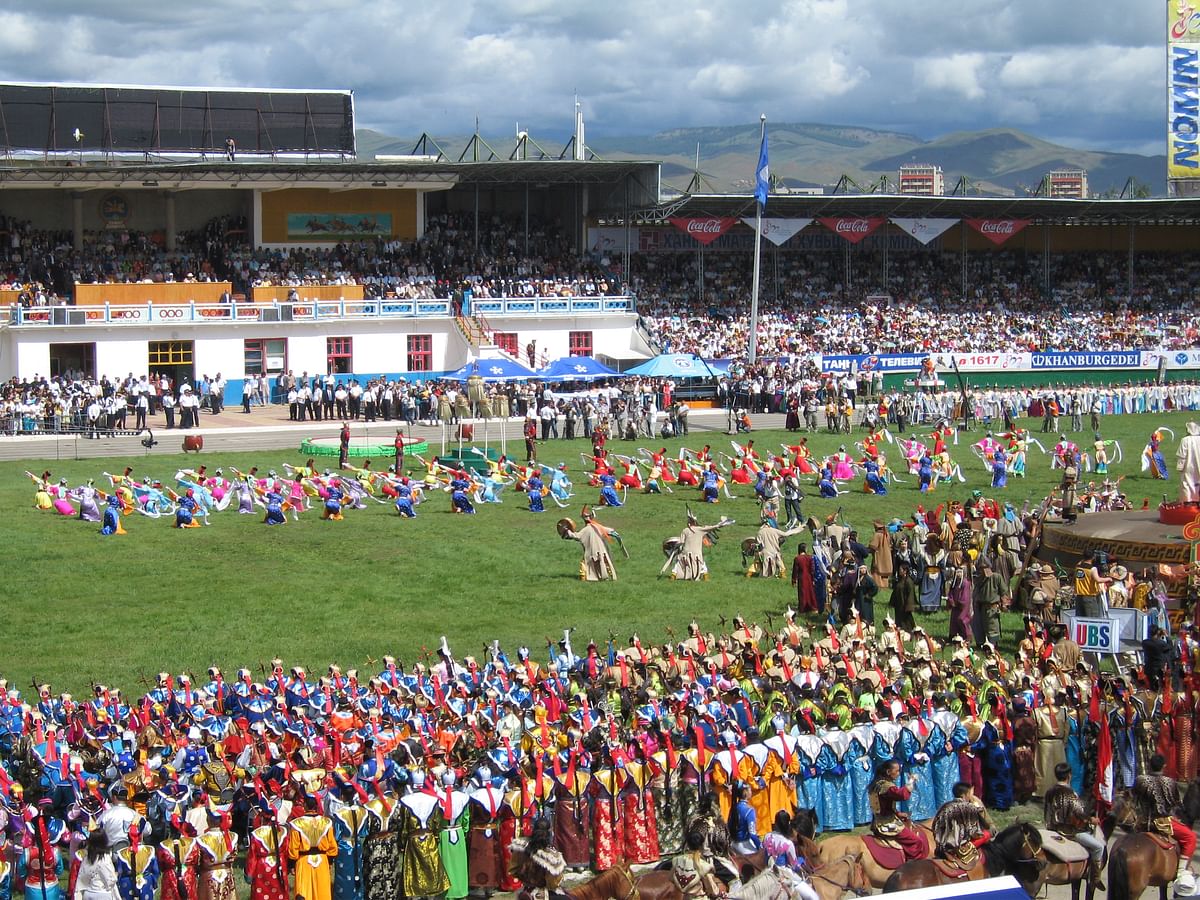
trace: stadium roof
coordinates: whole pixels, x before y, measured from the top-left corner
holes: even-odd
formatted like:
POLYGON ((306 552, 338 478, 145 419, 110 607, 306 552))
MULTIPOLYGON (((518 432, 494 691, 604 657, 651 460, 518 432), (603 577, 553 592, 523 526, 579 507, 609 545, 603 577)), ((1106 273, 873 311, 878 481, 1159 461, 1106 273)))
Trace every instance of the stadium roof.
MULTIPOLYGON (((547 159, 454 162, 430 157, 398 161, 348 161, 247 157, 232 161, 149 162, 132 164, 86 160, 82 164, 69 161, 0 164, 0 188, 70 188, 81 189, 154 187, 181 190, 232 187, 251 188, 311 187, 346 188, 442 186, 481 184, 531 184, 541 187, 569 184, 611 184, 631 176, 657 193, 659 164, 655 162, 591 160, 587 161, 547 159)), ((630 201, 645 206, 646 198, 630 201)))
POLYGON ((87 152, 186 153, 194 156, 224 148, 229 137, 238 145, 261 152, 316 151, 353 155, 355 151, 353 96, 349 91, 278 91, 231 88, 199 88, 8 82, 0 82, 0 144, 6 153, 38 153, 53 154, 87 152))
MULTIPOLYGON (((1039 223, 1090 225, 1135 224, 1200 224, 1200 198, 1118 199, 1064 199, 956 196, 928 196, 877 194, 814 195, 810 194, 771 194, 768 201, 766 215, 777 217, 816 217, 842 215, 896 217, 996 218, 1020 218, 1039 223)), ((755 208, 753 195, 709 194, 690 194, 637 212, 642 219, 661 219, 673 216, 754 216, 755 208)))
MULTIPOLYGON (((573 185, 632 186, 624 203, 619 189, 598 192, 592 199, 592 214, 621 216, 624 207, 632 220, 656 221, 675 216, 753 216, 755 203, 751 194, 687 194, 659 201, 660 162, 647 160, 499 159, 457 162, 440 156, 415 156, 393 160, 345 160, 314 154, 242 155, 232 163, 221 158, 124 160, 98 157, 12 160, 0 167, 0 189, 126 189, 197 190, 234 188, 271 190, 292 187, 344 190, 360 188, 419 188, 437 190, 476 185, 529 186, 540 189, 573 185)), ((775 217, 816 217, 842 215, 894 217, 1019 218, 1039 223, 1090 225, 1140 224, 1200 225, 1200 198, 1114 199, 1085 200, 968 196, 927 196, 884 194, 771 194, 766 214, 775 217)))

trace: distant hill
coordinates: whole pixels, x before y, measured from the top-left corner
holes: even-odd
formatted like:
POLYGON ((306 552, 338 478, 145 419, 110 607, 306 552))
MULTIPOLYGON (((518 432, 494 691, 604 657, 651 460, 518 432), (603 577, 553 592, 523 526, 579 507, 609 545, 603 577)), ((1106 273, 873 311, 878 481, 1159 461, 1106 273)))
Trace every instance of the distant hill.
MULTIPOLYGON (((929 141, 910 134, 859 127, 809 123, 769 123, 770 161, 773 175, 789 186, 834 185, 844 174, 865 185, 886 175, 894 182, 900 164, 914 162, 942 166, 948 192, 963 175, 985 193, 1020 195, 1035 189, 1046 173, 1055 168, 1085 168, 1092 193, 1119 192, 1131 176, 1157 196, 1165 195, 1165 157, 1073 149, 1051 143, 1016 130, 1003 128, 972 132, 958 132, 929 141)), ((716 193, 749 190, 758 152, 759 128, 755 125, 672 129, 648 136, 598 136, 587 140, 591 151, 605 159, 661 160, 664 184, 675 189, 685 188, 696 170, 699 149, 699 168, 705 189, 716 193)), ((368 130, 357 131, 359 158, 371 158, 378 154, 412 154, 418 138, 399 138, 368 130)), ((447 154, 456 160, 471 139, 462 135, 436 139, 447 154)), ((515 144, 513 137, 485 137, 500 159, 507 159, 515 144)), ((532 136, 551 157, 561 153, 567 137, 551 139, 532 136)), ((530 145, 530 156, 538 152, 530 145)))

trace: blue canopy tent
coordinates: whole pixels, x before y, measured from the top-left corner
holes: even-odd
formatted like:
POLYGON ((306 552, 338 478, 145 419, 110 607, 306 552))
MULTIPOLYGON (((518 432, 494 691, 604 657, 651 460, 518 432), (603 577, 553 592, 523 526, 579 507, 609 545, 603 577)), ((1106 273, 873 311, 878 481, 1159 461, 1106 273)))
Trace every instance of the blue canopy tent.
POLYGON ((501 358, 492 358, 471 361, 459 369, 447 374, 445 378, 464 381, 473 374, 479 374, 485 382, 527 379, 537 377, 537 373, 531 369, 517 362, 501 358))
POLYGON ((672 377, 677 378, 700 377, 713 378, 718 376, 703 359, 693 354, 663 354, 626 371, 625 375, 633 375, 653 377, 672 377))
POLYGON ((592 381, 609 378, 620 377, 619 373, 600 363, 591 356, 570 356, 555 360, 537 373, 544 379, 552 382, 571 381, 592 381))

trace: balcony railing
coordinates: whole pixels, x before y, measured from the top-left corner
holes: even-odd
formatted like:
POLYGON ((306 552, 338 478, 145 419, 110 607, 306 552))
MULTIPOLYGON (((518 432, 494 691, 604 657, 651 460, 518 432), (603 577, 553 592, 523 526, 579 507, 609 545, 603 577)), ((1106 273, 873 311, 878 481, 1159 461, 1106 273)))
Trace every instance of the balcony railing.
MULTIPOLYGON (((357 300, 278 302, 262 304, 244 303, 210 304, 206 303, 73 306, 34 307, 10 306, 8 321, 11 326, 140 325, 196 323, 273 322, 396 318, 449 317, 453 316, 453 303, 448 300, 414 299, 357 300)), ((471 300, 468 312, 473 315, 502 316, 575 316, 634 312, 637 304, 631 296, 492 298, 471 300)))

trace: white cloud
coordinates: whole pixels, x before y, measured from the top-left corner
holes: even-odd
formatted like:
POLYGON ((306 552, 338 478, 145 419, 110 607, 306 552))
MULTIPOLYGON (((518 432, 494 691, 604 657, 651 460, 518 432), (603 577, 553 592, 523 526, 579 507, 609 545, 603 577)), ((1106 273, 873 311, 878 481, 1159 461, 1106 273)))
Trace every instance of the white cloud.
POLYGON ((234 0, 209 0, 201 16, 192 7, 153 0, 127 0, 101 8, 84 0, 44 0, 19 12, 0 12, 0 78, 354 89, 360 124, 400 135, 469 133, 476 115, 507 133, 515 119, 535 131, 568 132, 573 92, 585 99, 591 134, 657 131, 675 126, 752 123, 765 109, 775 121, 824 121, 903 129, 928 137, 959 129, 1019 125, 1089 145, 1138 145, 1157 138, 1162 81, 1161 7, 1124 0, 1093 0, 1082 19, 1078 5, 1031 0, 874 0, 870 4, 839 0, 687 0, 667 7, 638 0, 434 0, 364 4, 355 0, 280 0, 265 6, 234 0))
POLYGON ((986 59, 981 53, 955 53, 951 55, 917 61, 915 74, 917 82, 931 89, 960 95, 969 100, 980 100, 986 95, 980 80, 980 69, 986 59))

